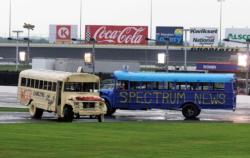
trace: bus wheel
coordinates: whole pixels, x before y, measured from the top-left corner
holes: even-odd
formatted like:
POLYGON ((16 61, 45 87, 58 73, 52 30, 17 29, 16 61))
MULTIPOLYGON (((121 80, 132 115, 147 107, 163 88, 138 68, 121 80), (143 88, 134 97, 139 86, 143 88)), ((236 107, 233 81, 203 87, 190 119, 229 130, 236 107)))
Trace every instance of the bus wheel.
POLYGON ((107 111, 106 116, 112 116, 113 113, 115 113, 116 109, 111 108, 109 102, 107 101, 105 101, 105 103, 107 107, 107 111))
POLYGON ((200 109, 194 104, 190 103, 186 104, 185 104, 182 109, 182 113, 185 118, 189 119, 193 119, 197 117, 200 113, 200 109))
POLYGON ((102 115, 98 115, 98 122, 104 122, 104 114, 100 114, 102 115))
POLYGON ((43 109, 41 109, 37 108, 34 104, 31 104, 29 108, 29 111, 32 118, 37 119, 41 119, 41 118, 43 114, 43 109))
POLYGON ((73 109, 71 107, 67 106, 65 106, 64 109, 64 118, 63 116, 64 121, 68 122, 72 122, 74 117, 73 109))

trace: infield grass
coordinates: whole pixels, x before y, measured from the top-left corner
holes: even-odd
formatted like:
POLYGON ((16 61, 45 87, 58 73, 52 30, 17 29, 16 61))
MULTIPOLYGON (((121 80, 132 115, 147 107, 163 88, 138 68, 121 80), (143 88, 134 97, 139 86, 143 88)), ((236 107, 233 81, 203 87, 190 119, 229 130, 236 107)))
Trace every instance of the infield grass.
MULTIPOLYGON (((16 66, 14 65, 0 65, 0 71, 16 71, 16 66)), ((18 65, 18 70, 21 71, 26 69, 30 69, 32 67, 29 65, 18 65)))
POLYGON ((29 109, 27 108, 19 108, 5 107, 0 107, 0 112, 29 112, 29 109))
POLYGON ((250 157, 250 125, 246 124, 214 123, 193 123, 187 122, 183 123, 165 122, 126 122, 104 123, 69 123, 49 122, 51 123, 9 124, 0 125, 0 158, 75 158, 79 157, 84 158, 135 158, 139 157, 146 158, 199 158, 209 157, 218 158, 245 158, 250 157))

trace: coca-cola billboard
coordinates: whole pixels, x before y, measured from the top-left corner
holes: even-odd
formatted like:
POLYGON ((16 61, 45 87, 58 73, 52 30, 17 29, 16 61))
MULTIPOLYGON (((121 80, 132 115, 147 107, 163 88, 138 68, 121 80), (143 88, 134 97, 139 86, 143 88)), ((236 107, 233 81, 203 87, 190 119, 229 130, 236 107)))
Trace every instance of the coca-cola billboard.
POLYGON ((140 45, 143 44, 147 44, 147 42, 145 39, 148 35, 148 27, 146 26, 123 26, 103 25, 86 25, 85 32, 86 33, 85 37, 87 41, 91 39, 89 38, 93 38, 100 44, 136 44, 140 45))

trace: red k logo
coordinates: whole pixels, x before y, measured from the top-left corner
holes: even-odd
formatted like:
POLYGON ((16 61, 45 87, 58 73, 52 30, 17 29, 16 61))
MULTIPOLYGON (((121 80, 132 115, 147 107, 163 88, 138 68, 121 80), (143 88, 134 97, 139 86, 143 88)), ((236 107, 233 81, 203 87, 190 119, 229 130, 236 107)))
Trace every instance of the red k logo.
POLYGON ((70 40, 71 38, 71 26, 69 25, 57 25, 56 28, 57 34, 56 38, 57 36, 57 40, 70 40))

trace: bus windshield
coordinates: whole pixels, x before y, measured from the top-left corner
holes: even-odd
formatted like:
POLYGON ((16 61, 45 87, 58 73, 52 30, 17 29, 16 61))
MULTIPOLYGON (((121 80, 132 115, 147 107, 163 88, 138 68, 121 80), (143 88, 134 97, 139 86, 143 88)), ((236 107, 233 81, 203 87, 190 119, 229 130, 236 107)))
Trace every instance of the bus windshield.
POLYGON ((94 92, 98 91, 98 83, 94 83, 93 81, 93 83, 79 82, 66 82, 64 87, 64 91, 67 92, 94 92))

